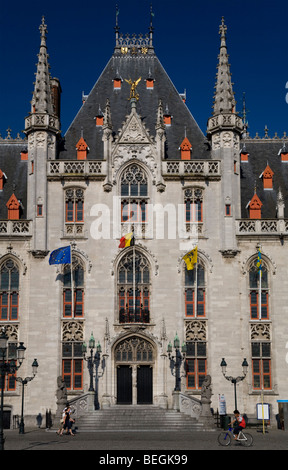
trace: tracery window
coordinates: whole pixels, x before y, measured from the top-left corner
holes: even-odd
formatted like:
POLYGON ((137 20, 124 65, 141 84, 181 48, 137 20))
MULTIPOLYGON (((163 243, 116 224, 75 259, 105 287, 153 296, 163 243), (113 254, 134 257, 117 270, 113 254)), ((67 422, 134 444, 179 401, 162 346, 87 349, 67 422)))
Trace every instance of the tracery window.
POLYGON ((149 323, 150 311, 150 267, 147 258, 135 248, 132 248, 121 260, 118 267, 118 297, 119 319, 119 323, 149 323))
POLYGON ((187 188, 184 193, 185 214, 185 218, 186 224, 203 222, 203 190, 199 188, 187 188))
POLYGON ((185 264, 185 317, 206 317, 205 295, 206 291, 205 280, 205 271, 203 266, 199 260, 197 264, 193 270, 187 270, 187 266, 185 264))
POLYGON ((79 390, 83 389, 83 365, 82 342, 62 342, 62 363, 63 379, 65 383, 67 390, 79 390))
POLYGON ((82 263, 78 257, 72 257, 72 267, 73 289, 71 287, 71 268, 70 264, 64 265, 63 280, 63 318, 80 318, 84 316, 84 269, 82 263), (72 296, 74 301, 72 303, 72 296))
POLYGON ((81 236, 84 232, 84 190, 80 188, 69 188, 65 190, 65 235, 81 236))
POLYGON ((206 321, 194 320, 186 323, 186 347, 187 347, 185 368, 186 370, 186 383, 187 389, 201 390, 202 384, 205 378, 207 371, 207 349, 206 326, 206 321))
POLYGON ((151 344, 147 341, 141 338, 137 337, 133 337, 124 340, 120 342, 117 346, 115 350, 115 360, 118 362, 153 362, 153 348, 151 344))
POLYGON ((2 263, 0 269, 0 319, 3 321, 12 321, 18 320, 19 314, 19 269, 14 260, 9 258, 2 263))
POLYGON ((271 324, 269 323, 258 322, 250 324, 251 334, 251 347, 252 369, 252 384, 253 390, 272 390, 271 367, 272 360, 271 341, 271 324))
POLYGON ((260 277, 257 265, 257 260, 255 260, 251 266, 249 270, 249 279, 250 301, 250 316, 252 320, 257 320, 262 319, 266 320, 269 319, 269 300, 268 277, 268 272, 266 266, 262 259, 262 270, 261 283, 260 281, 260 277), (259 300, 261 298, 261 311, 260 309, 259 300))
POLYGON ((147 214, 146 207, 148 200, 148 182, 147 175, 141 167, 135 164, 131 164, 123 173, 121 179, 121 223, 127 223, 134 224, 147 222, 147 214))
MULTIPOLYGON (((4 391, 15 391, 16 389, 16 380, 17 372, 13 374, 4 375, 4 391)), ((16 342, 10 342, 9 340, 6 354, 5 361, 9 362, 13 360, 16 362, 17 353, 17 349, 18 343, 16 342)), ((0 391, 1 389, 1 380, 0 382, 0 391)))

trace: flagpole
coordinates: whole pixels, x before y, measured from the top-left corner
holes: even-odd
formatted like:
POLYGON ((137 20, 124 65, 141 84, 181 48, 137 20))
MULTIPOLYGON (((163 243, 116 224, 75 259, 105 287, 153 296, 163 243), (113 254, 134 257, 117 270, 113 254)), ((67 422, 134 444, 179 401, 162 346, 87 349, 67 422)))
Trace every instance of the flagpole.
POLYGON ((262 265, 259 270, 259 290, 258 299, 259 305, 258 303, 259 313, 259 320, 261 320, 261 309, 262 297, 261 293, 262 283, 262 265))
POLYGON ((70 245, 70 263, 71 281, 71 286, 72 304, 72 319, 74 316, 74 291, 73 274, 72 257, 72 248, 70 245))
POLYGON ((197 305, 198 283, 198 268, 197 270, 198 264, 198 258, 197 256, 197 261, 195 265, 194 264, 194 269, 196 269, 195 280, 195 291, 194 300, 195 298, 194 307, 194 313, 195 319, 197 316, 197 305))
POLYGON ((133 245, 133 312, 135 316, 135 245, 133 245))

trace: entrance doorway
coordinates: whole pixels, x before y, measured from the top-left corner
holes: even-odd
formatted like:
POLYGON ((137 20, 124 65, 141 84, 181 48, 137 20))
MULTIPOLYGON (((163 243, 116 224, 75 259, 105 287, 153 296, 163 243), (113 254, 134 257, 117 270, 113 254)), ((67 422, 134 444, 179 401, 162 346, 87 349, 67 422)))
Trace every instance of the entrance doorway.
POLYGON ((151 343, 147 340, 137 336, 133 336, 119 342, 115 349, 115 358, 117 374, 117 388, 116 392, 117 400, 117 404, 137 404, 141 405, 148 404, 153 404, 153 375, 154 353, 154 349, 151 343))
POLYGON ((132 404, 132 368, 128 366, 124 365, 117 367, 117 404, 132 404))
POLYGON ((153 370, 151 366, 147 365, 142 365, 137 368, 137 404, 153 404, 153 395, 152 391, 153 387, 153 370))

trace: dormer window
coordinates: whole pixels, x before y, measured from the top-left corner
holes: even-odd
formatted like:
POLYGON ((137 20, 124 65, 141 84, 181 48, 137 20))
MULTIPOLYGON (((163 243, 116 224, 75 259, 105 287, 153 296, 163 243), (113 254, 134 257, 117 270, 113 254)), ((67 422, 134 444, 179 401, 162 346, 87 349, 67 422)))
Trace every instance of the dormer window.
POLYGON ((261 219, 261 208, 263 204, 259 198, 256 193, 255 193, 253 197, 246 207, 249 208, 249 215, 250 219, 261 219))
POLYGON ((181 154, 181 160, 190 160, 191 158, 192 146, 190 142, 186 136, 180 146, 181 154))
POLYGON ((96 127, 102 127, 104 122, 104 116, 102 111, 99 105, 98 115, 97 113, 95 120, 96 120, 96 127))
POLYGON ((81 137, 76 146, 77 154, 77 160, 86 160, 87 156, 87 153, 89 149, 87 144, 83 138, 84 137, 81 137))
POLYGON ((117 78, 119 77, 115 78, 114 79, 114 90, 121 90, 122 81, 121 78, 117 78))
POLYGON ((17 220, 21 217, 19 217, 20 207, 20 203, 16 197, 14 193, 13 193, 6 205, 8 209, 8 220, 17 220))
POLYGON ((241 162, 248 162, 249 158, 249 153, 247 152, 242 151, 240 155, 241 162))
POLYGON ((167 127, 171 126, 172 122, 172 116, 169 111, 168 106, 167 104, 165 112, 163 115, 163 121, 165 126, 167 127))
POLYGON ((146 81, 146 89, 153 90, 154 88, 154 79, 150 78, 147 78, 146 81))
POLYGON ((273 177, 274 173, 271 169, 267 163, 267 166, 263 172, 260 176, 260 179, 262 176, 263 180, 263 184, 264 190, 272 190, 273 188, 273 177))
POLYGON ((21 161, 27 161, 28 159, 28 153, 27 151, 23 151, 20 153, 21 157, 21 161))

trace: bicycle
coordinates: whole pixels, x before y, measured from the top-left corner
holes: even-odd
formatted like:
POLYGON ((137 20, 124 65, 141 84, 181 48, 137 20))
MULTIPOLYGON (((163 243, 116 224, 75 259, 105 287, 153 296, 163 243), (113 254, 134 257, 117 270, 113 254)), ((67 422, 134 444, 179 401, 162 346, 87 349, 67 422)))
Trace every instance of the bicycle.
POLYGON ((227 431, 222 431, 218 436, 218 441, 220 445, 224 446, 228 446, 230 445, 232 441, 237 442, 244 446, 249 447, 251 446, 253 442, 253 438, 251 434, 248 433, 241 430, 238 435, 237 439, 235 439, 235 435, 233 434, 233 430, 230 426, 227 431))

